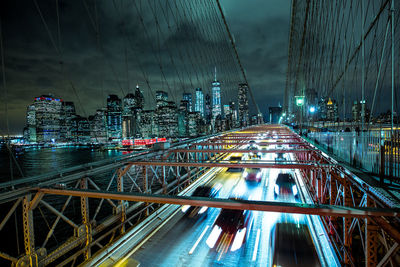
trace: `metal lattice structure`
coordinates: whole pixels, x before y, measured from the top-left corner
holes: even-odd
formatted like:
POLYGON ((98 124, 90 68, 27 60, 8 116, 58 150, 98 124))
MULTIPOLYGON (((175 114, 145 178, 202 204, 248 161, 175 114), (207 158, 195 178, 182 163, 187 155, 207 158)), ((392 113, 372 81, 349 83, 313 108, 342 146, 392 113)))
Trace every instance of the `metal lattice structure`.
MULTIPOLYGON (((69 172, 61 171, 55 176, 42 177, 37 183, 34 179, 13 184, 2 185, 3 190, 14 185, 14 190, 1 193, 1 206, 7 207, 8 211, 0 224, 0 235, 4 234, 4 226, 12 223, 12 215, 22 218, 22 223, 17 226, 22 229, 24 252, 19 255, 13 255, 6 251, 1 251, 0 256, 18 266, 43 266, 51 264, 70 265, 86 262, 127 233, 131 228, 157 210, 163 204, 193 205, 216 207, 319 215, 337 255, 343 265, 352 266, 383 266, 388 263, 394 266, 398 264, 398 244, 400 240, 399 224, 400 200, 381 188, 369 185, 326 155, 318 150, 288 128, 280 126, 260 126, 240 132, 231 132, 216 136, 194 140, 175 146, 168 150, 146 152, 116 160, 110 164, 105 163, 69 172), (255 167, 260 168, 284 168, 297 170, 313 202, 305 204, 261 201, 240 201, 181 196, 177 194, 208 172, 228 167, 255 167), (245 146, 261 132, 273 131, 283 138, 286 149, 259 150, 265 153, 291 153, 294 158, 284 163, 279 163, 262 160, 256 163, 250 161, 230 162, 226 157, 232 153, 246 153, 245 146), (71 205, 80 207, 71 209, 71 205)), ((262 145, 267 147, 276 143, 272 139, 262 145)))
POLYGON ((300 110, 295 104, 295 96, 306 96, 306 105, 315 105, 312 99, 307 99, 309 90, 313 90, 318 94, 318 98, 326 101, 330 98, 338 103, 338 111, 341 118, 351 118, 353 101, 363 102, 361 113, 361 127, 368 121, 368 113, 372 117, 389 109, 398 113, 398 103, 399 97, 396 91, 399 84, 400 44, 398 36, 400 3, 396 1, 384 0, 358 0, 344 1, 292 0, 292 7, 288 59, 287 80, 285 92, 284 109, 288 115, 295 115, 297 122, 300 110))

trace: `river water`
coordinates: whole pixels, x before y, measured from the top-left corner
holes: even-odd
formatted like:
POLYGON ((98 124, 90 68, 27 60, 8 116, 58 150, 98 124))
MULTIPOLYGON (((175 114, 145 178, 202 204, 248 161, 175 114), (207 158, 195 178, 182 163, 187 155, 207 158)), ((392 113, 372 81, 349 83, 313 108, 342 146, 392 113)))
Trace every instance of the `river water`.
MULTIPOLYGON (((22 177, 28 177, 47 173, 52 171, 105 159, 119 156, 125 153, 117 150, 103 150, 87 147, 69 146, 71 147, 53 148, 30 148, 30 149, 13 153, 15 159, 12 163, 12 174, 14 180, 22 177), (16 166, 15 161, 18 163, 19 168, 16 166)), ((6 182, 11 180, 11 174, 9 154, 4 144, 0 144, 0 182, 6 182)))

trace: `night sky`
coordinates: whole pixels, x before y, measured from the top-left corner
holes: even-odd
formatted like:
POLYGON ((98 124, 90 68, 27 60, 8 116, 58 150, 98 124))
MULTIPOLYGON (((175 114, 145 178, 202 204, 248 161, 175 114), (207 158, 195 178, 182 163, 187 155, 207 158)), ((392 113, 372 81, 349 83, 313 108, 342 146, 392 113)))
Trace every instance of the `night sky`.
MULTIPOLYGON (((96 6, 92 1, 71 1, 59 0, 60 37, 58 33, 56 1, 52 0, 29 1, 21 0, 3 0, 0 4, 0 14, 5 61, 5 71, 8 105, 8 115, 11 134, 20 134, 25 124, 26 107, 33 102, 34 97, 50 93, 67 101, 74 101, 77 108, 77 113, 83 116, 93 114, 95 110, 105 106, 106 95, 113 93, 121 97, 137 84, 145 89, 145 82, 139 66, 135 63, 135 55, 140 54, 142 67, 149 65, 152 51, 141 40, 143 35, 137 26, 138 19, 129 8, 121 8, 116 11, 122 0, 108 1, 98 1, 96 6), (133 54, 129 49, 125 36, 126 32, 135 39, 137 51, 133 54), (44 25, 34 3, 38 3, 48 28, 44 25), (100 38, 97 37, 93 28, 100 27, 100 38), (122 23, 126 30, 125 35, 120 31, 122 23), (92 12, 94 5, 97 13, 92 12), (54 47, 63 48, 57 51, 54 47), (52 40, 48 37, 51 32, 52 40), (99 50, 99 39, 101 46, 99 50)), ((286 78, 288 35, 290 19, 290 0, 276 0, 272 1, 254 0, 250 1, 236 0, 220 0, 232 33, 235 39, 239 54, 258 104, 264 114, 269 106, 275 106, 282 102, 286 78)), ((5 112, 5 91, 3 87, 3 78, 0 74, 1 84, 0 136, 6 133, 5 112)), ((180 49, 179 42, 188 36, 180 32, 174 32, 164 38, 170 41, 169 50, 180 49)), ((154 90, 159 90, 166 86, 160 80, 160 74, 147 68, 148 80, 152 82, 154 90)), ((153 108, 151 92, 144 90, 147 108, 153 108)), ((156 29, 152 29, 150 24, 147 29, 151 39, 156 29)), ((181 91, 177 90, 175 101, 181 100, 181 91)), ((227 102, 224 98, 232 92, 222 92, 222 101, 227 102)), ((208 44, 204 37, 192 39, 208 44)), ((142 14, 145 21, 149 14, 142 14)))

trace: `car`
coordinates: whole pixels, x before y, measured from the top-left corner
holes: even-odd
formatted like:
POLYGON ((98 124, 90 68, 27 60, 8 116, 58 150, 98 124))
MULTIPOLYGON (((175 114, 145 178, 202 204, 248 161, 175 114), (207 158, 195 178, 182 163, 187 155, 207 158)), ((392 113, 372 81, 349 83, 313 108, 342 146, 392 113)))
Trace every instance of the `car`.
POLYGON ((274 186, 274 197, 276 198, 279 196, 285 196, 292 195, 296 198, 298 198, 298 192, 297 187, 295 181, 293 177, 290 173, 279 173, 274 186))
POLYGON ((276 143, 277 141, 276 148, 277 149, 283 149, 283 143, 282 145, 283 141, 281 140, 277 140, 276 143))
MULTIPOLYGON (((256 158, 260 159, 262 155, 262 153, 260 152, 250 152, 249 151, 248 156, 249 159, 256 158)), ((253 144, 254 145, 249 145, 247 148, 247 150, 259 150, 261 149, 260 146, 253 144)))
POLYGON ((232 155, 229 159, 230 162, 233 163, 237 163, 241 161, 242 160, 242 156, 240 155, 232 155))
POLYGON ((308 226, 306 224, 284 223, 279 222, 271 229, 270 242, 270 246, 273 257, 272 266, 321 266, 308 226))
MULTIPOLYGON (((240 162, 242 159, 242 154, 234 154, 229 158, 229 162, 232 163, 240 163, 240 162)), ((243 170, 243 168, 239 167, 230 167, 226 170, 229 172, 242 172, 243 170)))
POLYGON ((244 172, 243 173, 243 177, 244 177, 246 181, 251 181, 260 182, 262 177, 262 172, 260 168, 246 168, 244 172))
MULTIPOLYGON (((191 196, 213 198, 217 195, 219 191, 222 186, 221 184, 217 184, 213 186, 206 185, 204 186, 198 186, 194 191, 191 196)), ((190 218, 194 217, 198 215, 206 214, 208 207, 206 206, 202 207, 197 206, 183 205, 181 209, 183 213, 184 213, 190 218)))
POLYGON ((222 253, 227 252, 229 249, 233 252, 238 250, 245 243, 249 236, 251 229, 253 221, 253 215, 252 211, 248 210, 242 210, 222 209, 214 224, 211 232, 206 242, 206 243, 210 248, 222 253))
POLYGON ((275 163, 284 162, 287 160, 284 153, 276 153, 275 162, 275 163))

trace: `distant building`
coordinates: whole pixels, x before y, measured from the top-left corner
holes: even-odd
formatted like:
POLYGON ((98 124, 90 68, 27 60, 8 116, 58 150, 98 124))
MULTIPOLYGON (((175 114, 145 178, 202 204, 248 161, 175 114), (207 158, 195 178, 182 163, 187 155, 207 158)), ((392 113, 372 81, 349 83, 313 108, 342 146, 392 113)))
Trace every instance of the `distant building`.
POLYGON ((320 98, 322 99, 319 99, 318 104, 318 111, 317 113, 321 121, 322 120, 327 120, 327 102, 324 98, 320 98))
POLYGON ((88 119, 89 118, 82 117, 78 115, 72 120, 72 133, 74 141, 80 143, 90 143, 91 141, 91 136, 90 125, 88 119))
POLYGON ((206 123, 210 124, 211 123, 212 109, 211 102, 211 98, 209 94, 208 93, 205 97, 205 117, 206 123))
POLYGON ((250 125, 254 125, 258 124, 258 115, 252 115, 250 121, 250 125))
POLYGON ((233 101, 229 102, 229 104, 231 113, 231 117, 233 125, 233 127, 237 127, 238 119, 238 114, 235 103, 236 102, 233 101))
POLYGON ((133 111, 136 106, 136 98, 134 94, 130 93, 123 98, 123 102, 122 123, 122 138, 125 139, 129 138, 132 136, 133 132, 132 125, 133 127, 133 111))
POLYGON ((107 109, 105 108, 101 108, 103 109, 98 109, 94 115, 89 118, 89 120, 91 124, 91 141, 94 143, 106 143, 108 138, 107 133, 107 109))
POLYGON ((197 137, 199 134, 199 126, 201 118, 199 112, 189 112, 188 117, 188 135, 191 137, 197 137))
POLYGON ((280 122, 280 118, 282 114, 282 107, 278 106, 279 107, 269 107, 269 122, 272 124, 278 124, 280 122))
POLYGON ((140 118, 141 129, 140 127, 141 136, 144 138, 148 138, 153 137, 158 135, 157 127, 154 119, 155 115, 155 114, 154 110, 143 110, 143 111, 140 118))
POLYGON ((73 140, 72 133, 72 128, 73 124, 72 120, 75 118, 76 114, 75 106, 73 102, 64 101, 62 104, 61 112, 60 117, 60 140, 65 142, 69 142, 73 140))
POLYGON ((35 98, 34 103, 35 110, 36 132, 36 141, 40 143, 47 142, 54 142, 59 141, 60 137, 60 121, 62 105, 62 99, 56 98, 52 95, 44 95, 35 98))
POLYGON ((370 111, 366 106, 366 105, 365 101, 354 101, 353 105, 352 106, 352 120, 355 122, 361 122, 362 120, 362 108, 364 105, 364 113, 365 113, 364 117, 364 121, 367 122, 369 121, 370 115, 370 111))
POLYGON ((27 107, 27 112, 26 121, 27 123, 26 130, 24 133, 24 138, 29 142, 35 142, 37 141, 36 136, 36 109, 34 104, 32 104, 27 107))
POLYGON ((222 111, 221 110, 221 92, 220 83, 221 82, 217 81, 216 72, 216 68, 215 70, 215 75, 214 80, 212 83, 212 120, 215 120, 217 116, 221 115, 222 111))
POLYGON ((180 137, 184 137, 188 136, 188 113, 186 108, 186 104, 179 106, 177 117, 178 121, 178 136, 180 137))
POLYGON ((108 137, 110 141, 119 141, 122 137, 122 112, 121 99, 116 95, 109 95, 107 98, 107 119, 108 137))
POLYGON ((144 106, 144 101, 145 103, 143 93, 141 91, 139 87, 139 85, 137 85, 135 91, 135 108, 143 110, 144 106))
POLYGON ((187 110, 190 112, 192 112, 192 94, 190 93, 183 93, 183 100, 186 100, 187 102, 187 110))
POLYGON ((230 105, 223 105, 224 117, 226 118, 231 116, 231 112, 230 105))
POLYGON ((174 102, 170 101, 168 101, 166 106, 161 106, 156 109, 156 123, 158 131, 158 136, 161 137, 174 137, 178 136, 178 117, 177 108, 174 102))
POLYGON ((336 101, 329 98, 326 104, 326 109, 327 111, 326 116, 326 120, 329 121, 333 121, 333 122, 338 120, 338 107, 336 101))
POLYGON ((238 109, 239 125, 242 127, 248 126, 249 122, 249 111, 247 94, 248 92, 248 85, 245 83, 241 83, 240 85, 239 83, 238 94, 238 109))
POLYGON ((179 108, 185 110, 185 112, 189 112, 189 102, 186 100, 182 99, 180 102, 180 104, 179 108))
MULTIPOLYGON (((224 130, 229 130, 236 126, 235 125, 233 118, 233 113, 231 109, 231 105, 223 105, 224 117, 224 123, 223 121, 224 127, 223 125, 224 130)), ((232 103, 231 101, 230 103, 232 103)))
POLYGON ((166 106, 168 101, 168 93, 164 91, 156 91, 156 108, 163 107, 161 106, 166 106))
POLYGON ((203 116, 203 119, 205 115, 204 110, 204 96, 201 88, 196 88, 196 93, 195 112, 199 112, 202 118, 203 116))

